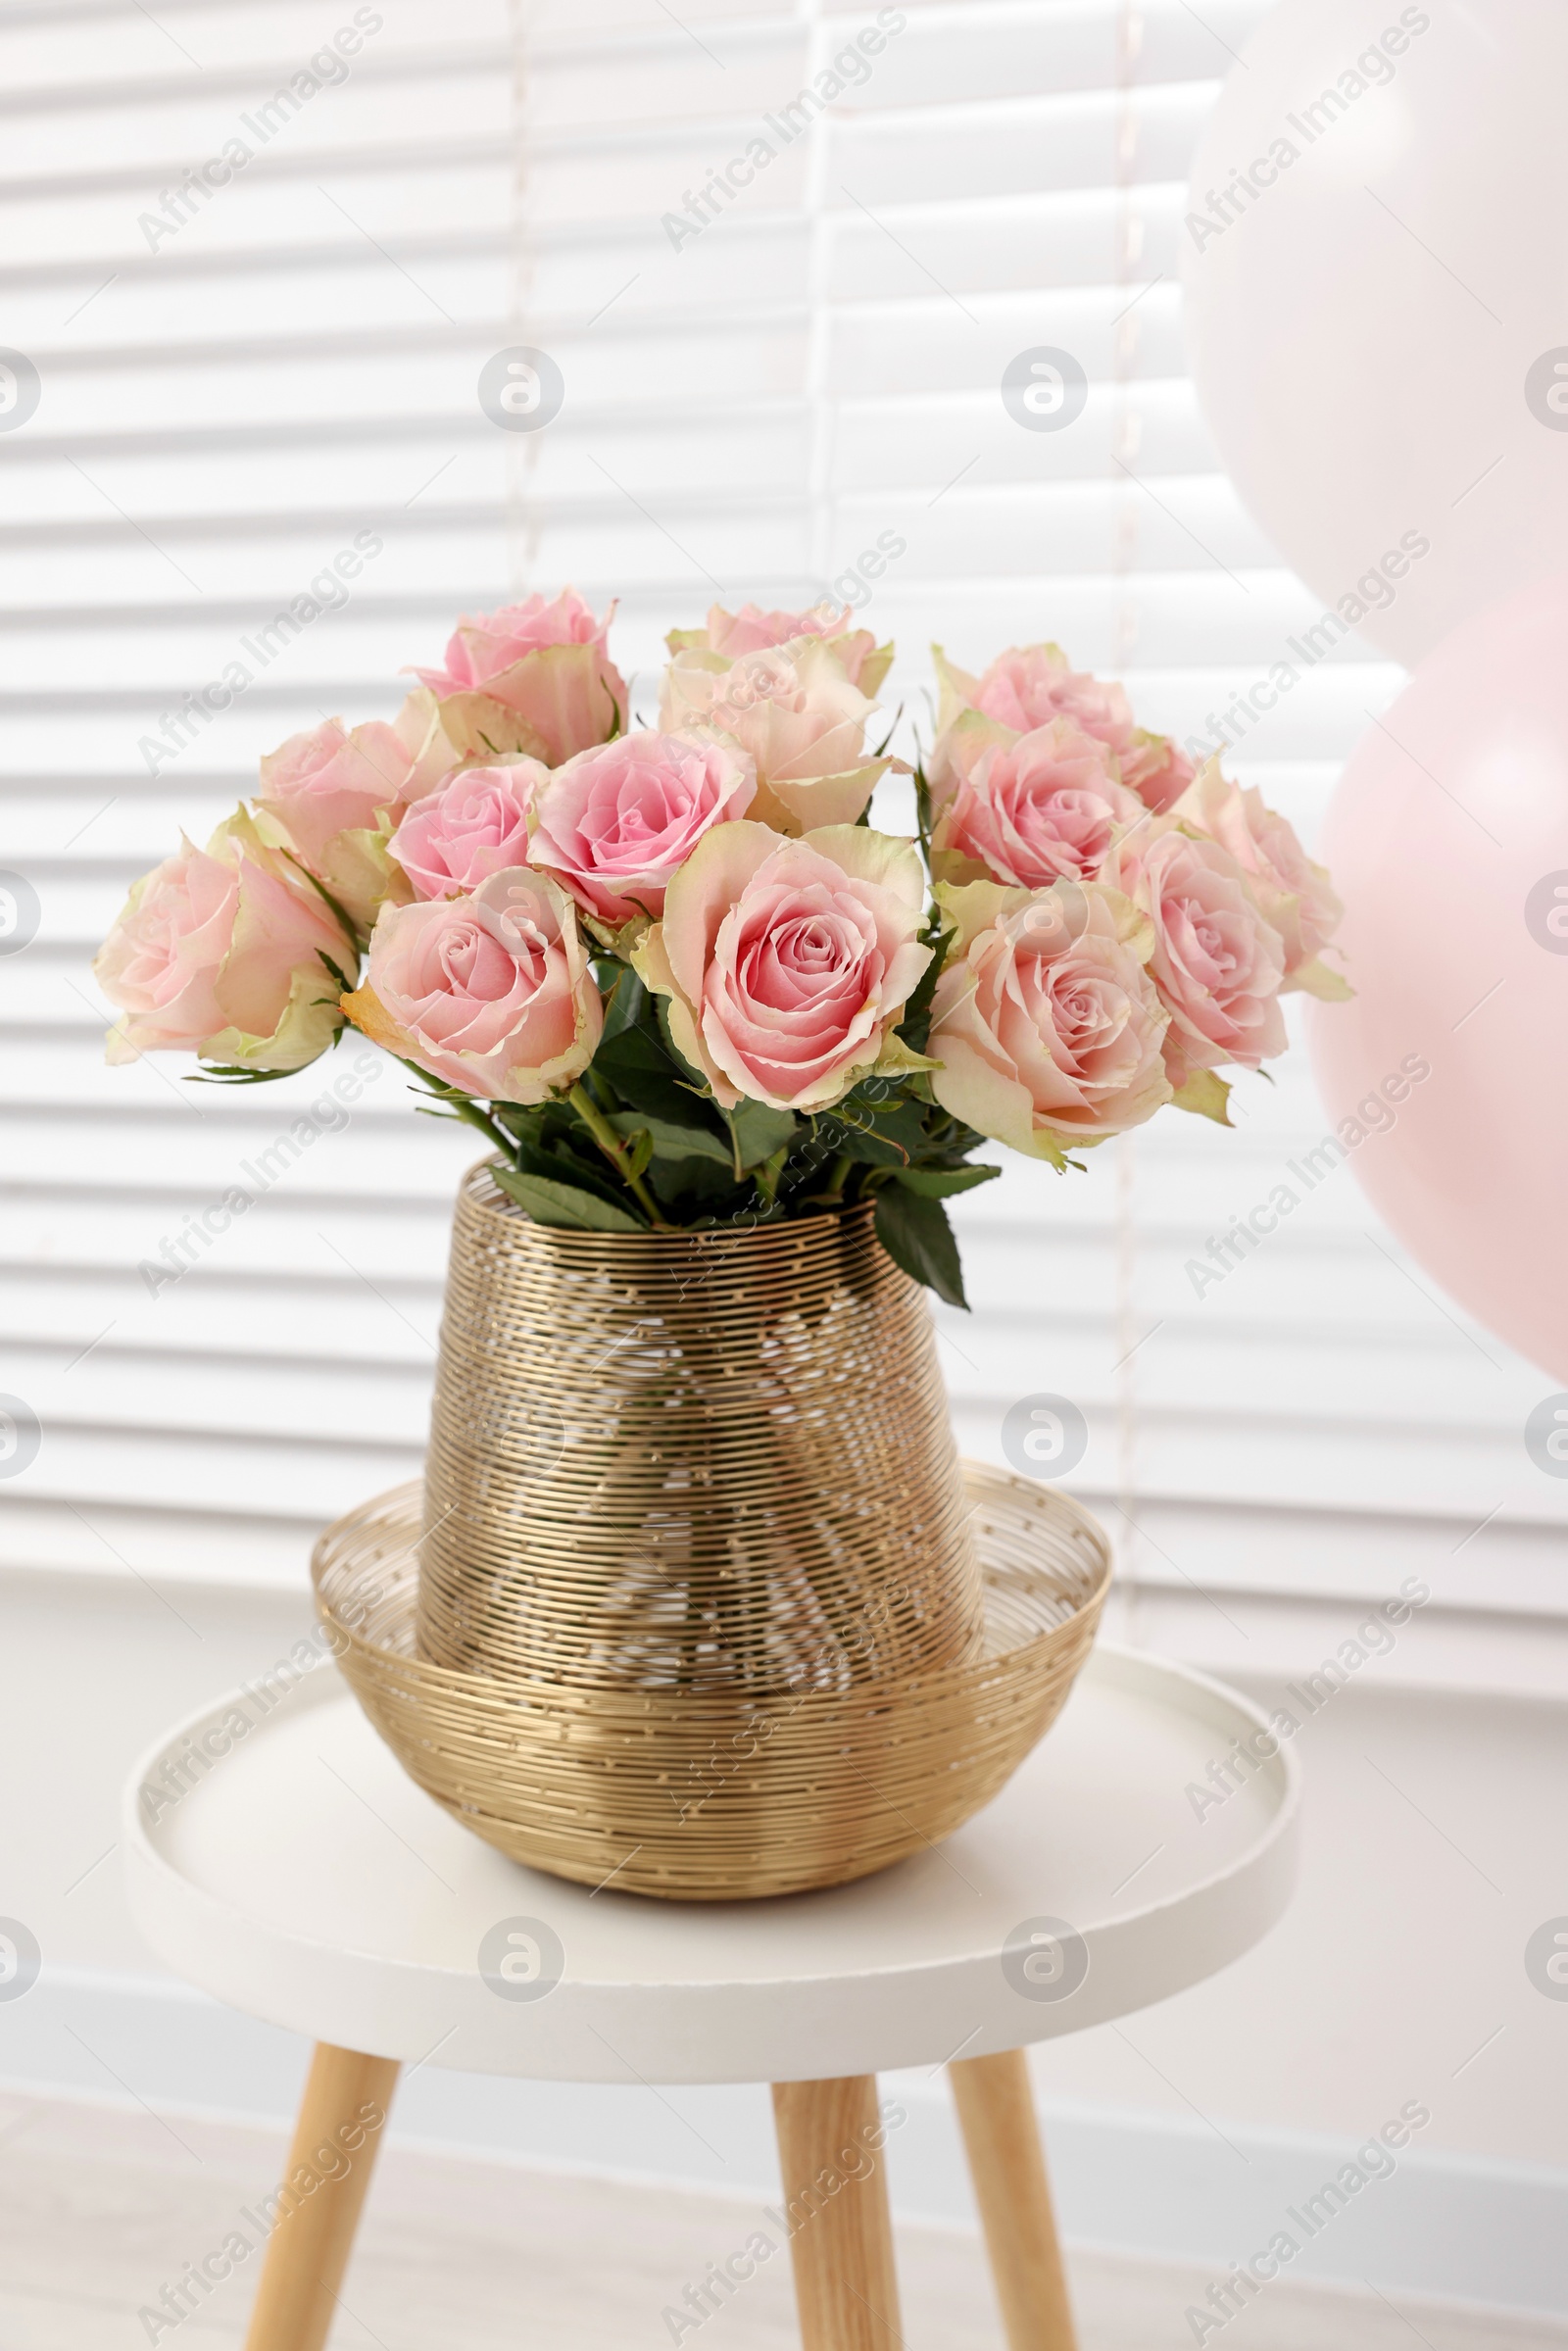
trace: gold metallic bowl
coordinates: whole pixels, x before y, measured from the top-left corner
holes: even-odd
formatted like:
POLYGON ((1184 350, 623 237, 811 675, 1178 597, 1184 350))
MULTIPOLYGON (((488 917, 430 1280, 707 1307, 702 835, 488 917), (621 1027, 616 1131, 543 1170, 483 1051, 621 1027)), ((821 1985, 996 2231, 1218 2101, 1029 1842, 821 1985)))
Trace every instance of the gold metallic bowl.
POLYGON ((888 1866, 947 1837, 996 1794, 1054 1721, 1093 1641, 1110 1577, 1109 1543, 1093 1518, 1066 1495, 1001 1470, 965 1462, 962 1484, 983 1585, 982 1627, 960 1656, 906 1674, 815 1676, 808 1668, 767 1690, 714 1680, 616 1686, 458 1669, 420 1655, 417 1634, 421 1487, 407 1484, 342 1519, 321 1538, 312 1561, 318 1610, 359 1702, 412 1776, 466 1827, 518 1861, 570 1880, 687 1901, 769 1896, 847 1882, 888 1866))

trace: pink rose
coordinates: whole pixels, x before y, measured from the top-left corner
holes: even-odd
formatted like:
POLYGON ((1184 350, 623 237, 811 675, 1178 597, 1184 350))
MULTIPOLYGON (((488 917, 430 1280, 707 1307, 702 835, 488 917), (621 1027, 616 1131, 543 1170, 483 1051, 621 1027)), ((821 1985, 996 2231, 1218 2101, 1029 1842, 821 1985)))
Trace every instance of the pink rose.
POLYGON ((1172 1016, 1165 1043, 1166 1067, 1178 1092, 1195 1072, 1232 1062, 1251 1068, 1285 1049, 1286 1035, 1278 999, 1285 963, 1283 941, 1251 894, 1245 871, 1227 850, 1167 817, 1154 817, 1114 844, 1101 877, 1111 888, 1121 890, 1152 922, 1154 937, 1150 970, 1172 1016))
POLYGON ((1026 733, 1063 715, 1119 755, 1130 747, 1136 729, 1124 688, 1073 670, 1059 648, 1050 643, 1004 652, 973 684, 972 706, 1014 732, 1026 733))
POLYGON ((292 1071, 318 1057, 341 1026, 329 961, 346 974, 358 968, 358 953, 320 894, 287 857, 268 843, 242 808, 216 831, 204 853, 189 843, 136 883, 93 965, 99 986, 122 1013, 109 1033, 107 1058, 126 1062, 151 1050, 186 1051, 214 1063, 272 1071, 292 1071))
POLYGON ((1120 755, 1118 762, 1123 783, 1133 790, 1148 808, 1159 814, 1173 809, 1196 773, 1194 762, 1170 738, 1138 729, 1131 747, 1120 755))
POLYGON ((372 721, 348 730, 338 717, 291 738, 261 761, 262 792, 256 804, 281 828, 294 852, 357 921, 368 928, 385 896, 402 893, 402 878, 386 863, 386 842, 406 804, 431 788, 456 763, 459 754, 443 731, 434 696, 420 689, 408 696, 392 723, 372 721))
POLYGON ((937 796, 940 813, 932 835, 933 869, 940 880, 961 881, 989 876, 1019 889, 1046 888, 1058 877, 1087 878, 1099 870, 1117 827, 1135 823, 1147 813, 1140 801, 1117 780, 1115 763, 1107 749, 1067 718, 1055 718, 1015 739, 983 720, 954 728, 950 746, 952 776, 950 796, 937 796))
POLYGON ((750 757, 721 736, 642 731, 579 755, 545 779, 538 793, 536 824, 528 861, 554 874, 597 922, 615 930, 641 913, 656 916, 663 911, 666 886, 699 840, 715 822, 744 816, 756 794, 755 766, 750 757))
POLYGON ((763 610, 749 602, 734 615, 717 604, 710 609, 705 630, 669 631, 665 640, 672 657, 690 649, 717 654, 726 664, 750 653, 765 650, 802 637, 819 637, 830 645, 852 682, 868 696, 876 695, 894 657, 891 643, 877 649, 872 631, 852 628, 853 608, 839 610, 826 600, 803 611, 763 610))
POLYGON ((793 835, 814 826, 852 823, 863 811, 888 759, 865 758, 865 727, 876 706, 853 683, 832 649, 819 638, 802 637, 726 661, 718 655, 692 650, 679 653, 666 668, 661 702, 661 730, 669 733, 707 725, 732 736, 755 760, 757 779, 756 817, 793 835))
POLYGON ((1161 1053, 1169 1017, 1145 967, 1153 946, 1152 926, 1122 898, 1095 884, 1060 883, 1034 894, 983 882, 938 891, 939 903, 957 928, 933 999, 929 1052, 942 1062, 930 1081, 937 1101, 956 1118, 1025 1153, 1060 1163, 1062 1143, 1090 1144, 1148 1120, 1172 1095, 1161 1053))
POLYGON ((1064 654, 1054 643, 1004 651, 976 678, 949 663, 940 648, 933 648, 942 693, 938 736, 927 770, 934 788, 949 783, 953 729, 965 711, 972 710, 1018 734, 1028 733, 1061 716, 1101 743, 1114 756, 1119 780, 1151 808, 1161 813, 1172 805, 1194 773, 1192 763, 1169 739, 1137 727, 1124 688, 1072 669, 1064 654))
POLYGON ((461 768, 408 809, 390 843, 388 853, 409 878, 416 898, 429 900, 469 893, 492 874, 527 862, 529 817, 537 790, 549 772, 537 761, 524 759, 497 765, 461 768))
POLYGON ((517 866, 492 874, 470 898, 383 906, 371 939, 366 982, 342 1007, 371 1041, 470 1095, 530 1105, 570 1088, 586 1069, 602 1034, 603 1008, 569 899, 545 875, 517 866))
POLYGON ((632 962, 647 985, 669 1000, 670 1030, 679 1053, 707 1077, 719 1105, 731 1109, 743 1097, 806 1112, 828 1107, 874 1068, 922 1067, 893 1033, 933 951, 919 943, 925 887, 914 845, 856 826, 830 826, 790 841, 758 822, 720 824, 706 834, 668 887, 662 919, 633 952, 632 962))
POLYGON ((1282 937, 1285 955, 1285 991, 1300 990, 1334 1001, 1349 994, 1344 979, 1318 959, 1342 919, 1343 909, 1326 868, 1309 860, 1288 819, 1267 808, 1256 788, 1244 791, 1223 776, 1217 759, 1211 759, 1179 801, 1175 812, 1185 822, 1219 842, 1240 864, 1263 912, 1282 937))
POLYGON ((414 671, 441 702, 443 722, 466 756, 478 759, 518 751, 556 766, 582 750, 605 741, 626 720, 626 686, 608 654, 607 635, 614 606, 599 620, 572 588, 548 602, 540 593, 487 615, 464 616, 448 644, 445 668, 414 671))
POLYGON ((941 646, 932 649, 941 693, 937 735, 926 769, 934 790, 947 791, 954 775, 951 760, 955 730, 974 712, 1016 735, 1027 734, 1058 717, 1067 717, 1116 755, 1132 742, 1135 724, 1123 690, 1071 670, 1064 655, 1052 643, 1004 652, 977 677, 949 662, 941 646))

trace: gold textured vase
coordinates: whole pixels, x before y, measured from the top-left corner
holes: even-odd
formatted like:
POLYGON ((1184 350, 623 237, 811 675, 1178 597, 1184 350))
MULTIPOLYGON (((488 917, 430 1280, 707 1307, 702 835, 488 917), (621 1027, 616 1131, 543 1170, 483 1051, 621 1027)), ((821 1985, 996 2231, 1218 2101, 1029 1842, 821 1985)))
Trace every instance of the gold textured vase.
POLYGON ((325 1532, 313 1558, 318 1606, 342 1668, 370 1719, 414 1778, 468 1828, 518 1861, 593 1886, 685 1900, 752 1899, 845 1883, 932 1846, 996 1794, 1055 1717, 1092 1643, 1110 1576, 1109 1543, 1079 1504, 1032 1481, 956 1460, 924 1298, 877 1245, 868 1207, 748 1230, 603 1236, 539 1227, 506 1200, 482 1164, 464 1180, 457 1214, 425 1481, 366 1503, 325 1532))
POLYGON ((433 1663, 485 1676, 540 1678, 591 1688, 746 1696, 880 1682, 971 1657, 983 1634, 981 1581, 926 1301, 876 1242, 869 1206, 776 1224, 663 1234, 600 1234, 542 1227, 508 1200, 481 1163, 464 1179, 457 1207, 426 1469, 416 1630, 419 1652, 433 1663))

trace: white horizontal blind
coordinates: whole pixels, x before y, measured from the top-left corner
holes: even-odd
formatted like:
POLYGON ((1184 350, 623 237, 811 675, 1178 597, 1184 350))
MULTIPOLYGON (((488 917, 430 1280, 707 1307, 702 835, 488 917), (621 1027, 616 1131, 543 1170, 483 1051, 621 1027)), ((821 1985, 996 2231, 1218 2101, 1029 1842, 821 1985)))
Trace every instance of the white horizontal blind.
MULTIPOLYGON (((723 601, 801 602, 836 579, 902 647, 890 690, 918 710, 932 637, 972 667, 1005 644, 1055 636, 1081 664, 1124 675, 1144 722, 1202 738, 1316 609, 1251 526, 1217 467, 1183 368, 1177 270, 1185 171, 1198 127, 1262 1, 906 0, 896 10, 657 0, 374 0, 64 1, 0 9, 0 342, 38 368, 37 412, 0 439, 0 860, 37 893, 39 936, 0 961, 4 1054, 3 1387, 38 1415, 38 1458, 0 1488, 0 1557, 15 1565, 296 1582, 319 1523, 418 1466, 460 1132, 411 1114, 401 1074, 354 1043, 298 1080, 231 1093, 187 1085, 170 1058, 106 1071, 89 955, 133 877, 250 790, 259 754, 324 714, 388 715, 405 662, 437 659, 453 616, 539 585, 621 598, 615 646, 649 711, 663 629, 723 601), (501 434, 475 397, 484 361, 523 342, 555 357, 567 397, 545 432, 501 434), (1007 362, 1041 344, 1068 349, 1090 379, 1084 414, 1060 433, 1020 429, 998 394, 1007 362), (140 1271, 235 1184, 258 1201, 154 1296, 140 1271), (318 615, 258 635, 356 545, 364 567, 318 615), (252 673, 228 710, 163 738, 183 698, 239 663, 252 673), (790 132, 820 74, 844 85, 807 131, 790 132), (753 182, 720 204, 712 175, 749 155, 753 182)), ((1073 1483, 1107 1515, 1150 1636, 1261 1664, 1273 1625, 1310 1650, 1356 1600, 1424 1574, 1464 1671, 1512 1676, 1564 1607, 1550 1564, 1567 1495, 1529 1464, 1520 1429, 1547 1382, 1464 1321, 1387 1239, 1343 1169, 1256 1255, 1200 1298, 1184 1268, 1324 1130, 1300 1053, 1267 1084, 1243 1081, 1234 1137, 1172 1113, 1065 1180, 1018 1165, 960 1211, 974 1315, 938 1315, 964 1445, 998 1458, 1004 1413, 1031 1393, 1069 1396, 1091 1433, 1073 1483)), ((1352 650, 1322 661, 1239 747, 1235 767, 1310 831, 1347 747, 1399 674, 1352 650)))

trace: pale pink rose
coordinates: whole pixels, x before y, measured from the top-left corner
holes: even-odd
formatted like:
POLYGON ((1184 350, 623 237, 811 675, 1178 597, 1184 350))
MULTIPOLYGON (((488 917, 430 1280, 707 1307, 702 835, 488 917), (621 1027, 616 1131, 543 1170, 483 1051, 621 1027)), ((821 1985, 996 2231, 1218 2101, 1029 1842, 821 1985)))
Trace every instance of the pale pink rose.
POLYGON ((930 1082, 941 1106, 975 1129, 1027 1154, 1059 1161, 1063 1144, 1090 1144, 1147 1121, 1172 1095, 1161 1053, 1169 1018, 1146 967, 1153 943, 1152 927, 1125 899, 1094 883, 1028 892, 982 882, 936 893, 956 931, 933 1000, 928 1052, 941 1061, 930 1082))
POLYGON ((1055 718, 1013 740, 998 727, 956 728, 953 735, 951 796, 943 796, 932 837, 933 870, 941 880, 959 881, 987 876, 1019 889, 1045 888, 1059 877, 1090 878, 1102 865, 1116 828, 1137 822, 1146 812, 1141 802, 1117 780, 1115 761, 1106 748, 1068 719, 1055 718))
POLYGON ((256 805, 272 819, 298 857, 362 927, 368 928, 384 897, 405 894, 402 879, 387 863, 386 842, 408 803, 428 791, 456 763, 459 754, 443 731, 435 697, 422 689, 410 694, 391 724, 373 720, 348 730, 338 717, 293 737, 261 760, 262 791, 256 805))
POLYGON ((614 606, 600 620, 570 587, 550 601, 538 594, 485 615, 464 616, 449 642, 444 668, 414 671, 439 699, 447 731, 461 743, 465 758, 481 759, 517 751, 556 766, 582 750, 607 740, 626 720, 626 684, 608 655, 607 636, 614 606))
POLYGON ((726 665, 752 652, 768 649, 801 637, 819 637, 830 645, 852 682, 868 696, 875 696, 893 660, 893 645, 877 648, 872 631, 853 628, 853 607, 837 608, 828 600, 801 611, 763 610, 749 602, 736 614, 713 605, 704 630, 669 631, 665 641, 672 656, 695 650, 717 655, 726 665))
POLYGON ((1341 976, 1318 960, 1338 926, 1344 912, 1326 868, 1309 860, 1290 821, 1266 806, 1255 787, 1244 791, 1223 776, 1217 759, 1211 759, 1179 801, 1174 812, 1187 823, 1219 842, 1240 863, 1263 911, 1282 937, 1285 954, 1285 991, 1299 990, 1335 1000, 1348 993, 1341 976))
POLYGON ((734 738, 755 761, 758 788, 753 814, 783 832, 795 835, 814 826, 852 823, 861 814, 889 759, 865 757, 864 729, 877 707, 852 683, 832 649, 820 638, 801 637, 725 661, 720 657, 694 650, 678 653, 666 668, 661 700, 661 730, 669 733, 706 725, 734 738))
POLYGON ((756 773, 751 758, 722 736, 640 731, 575 757, 540 784, 529 862, 554 874, 597 922, 617 929, 640 914, 662 913, 667 884, 703 835, 717 822, 744 816, 756 794, 756 773))
POLYGON ((538 790, 549 774, 539 761, 523 759, 496 765, 460 768, 408 809, 389 845, 389 854, 408 877, 416 899, 429 900, 472 892, 492 874, 527 862, 529 819, 538 790))
POLYGON ((1118 755, 1131 747, 1136 727, 1124 688, 1073 670, 1061 649, 1050 643, 1004 651, 973 683, 972 706, 1016 733, 1027 733, 1058 716, 1067 717, 1118 755))
POLYGON ((100 987, 122 1014, 109 1033, 107 1058, 121 1063, 156 1050, 189 1051, 214 1063, 272 1071, 295 1070, 319 1056, 341 1025, 330 963, 346 974, 357 970, 358 952, 318 891, 286 856, 267 842, 245 810, 239 810, 213 834, 205 853, 184 840, 180 850, 136 883, 93 965, 100 987))
POLYGON ((1172 1017, 1165 1044, 1166 1070, 1178 1091, 1196 1071, 1232 1063, 1253 1068, 1285 1049, 1286 1035, 1278 996, 1285 969, 1284 943, 1252 895, 1246 872, 1227 850, 1167 817, 1154 817, 1115 842, 1100 878, 1124 893, 1151 919, 1155 934, 1149 967, 1172 1017))
POLYGON ((1119 780, 1157 813, 1167 809, 1192 778, 1193 764, 1168 738, 1137 727, 1124 688, 1073 669, 1058 646, 1047 643, 1004 651, 977 677, 949 664, 941 648, 933 648, 942 694, 937 739, 927 768, 934 789, 944 790, 951 781, 955 727, 966 711, 975 710, 1014 733, 1023 735, 1059 717, 1068 719, 1113 754, 1119 780))
POLYGON ((933 951, 919 943, 925 890, 914 845, 857 826, 832 826, 790 841, 759 822, 721 823, 706 834, 667 889, 663 918, 633 951, 632 961, 647 986, 668 999, 670 1027, 677 1050, 706 1076, 720 1106, 731 1109, 743 1097, 807 1112, 828 1107, 874 1068, 900 1069, 918 1065, 893 1033, 933 951))
POLYGON ((1131 747, 1118 756, 1121 780, 1134 791, 1147 808, 1159 814, 1171 811, 1196 774, 1194 761, 1168 737, 1138 729, 1131 747))
POLYGON ((522 866, 491 874, 471 897, 384 906, 371 939, 365 984, 342 1004, 349 1017, 373 1042, 463 1091, 491 1101, 533 1104, 570 1088, 587 1068, 603 1028, 603 1006, 569 900, 550 878, 522 866))

